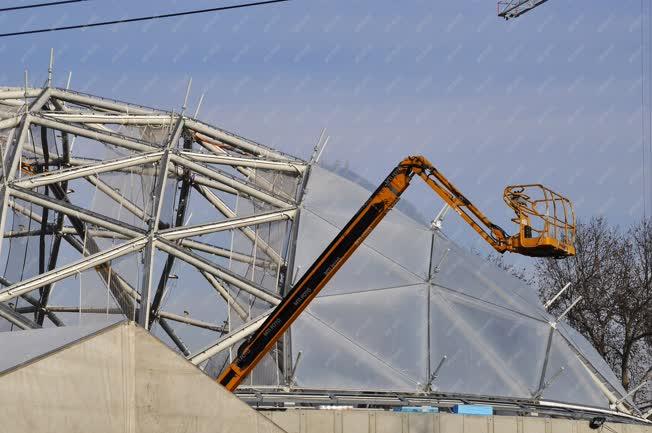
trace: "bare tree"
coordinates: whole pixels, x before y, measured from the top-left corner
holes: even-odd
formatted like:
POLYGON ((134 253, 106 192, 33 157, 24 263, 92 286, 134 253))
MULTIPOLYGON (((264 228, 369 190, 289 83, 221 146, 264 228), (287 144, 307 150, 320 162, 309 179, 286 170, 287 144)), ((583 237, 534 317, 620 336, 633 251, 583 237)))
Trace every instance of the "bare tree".
MULTIPOLYGON (((604 218, 595 218, 577 225, 576 256, 561 260, 545 259, 538 260, 535 267, 535 279, 538 283, 540 296, 543 301, 550 299, 569 281, 572 285, 551 307, 551 314, 558 314, 567 308, 574 299, 581 295, 584 299, 571 310, 567 317, 570 324, 590 341, 599 353, 604 357, 621 380, 623 387, 627 389, 640 383, 649 371, 652 339, 652 226, 646 220, 625 231, 609 225, 604 218)), ((638 396, 641 401, 644 396, 640 392, 638 396)))
POLYGON ((518 266, 508 262, 504 257, 506 256, 493 252, 485 256, 486 260, 493 264, 500 269, 508 273, 527 284, 532 285, 535 283, 534 278, 531 271, 527 267, 523 266, 518 266))

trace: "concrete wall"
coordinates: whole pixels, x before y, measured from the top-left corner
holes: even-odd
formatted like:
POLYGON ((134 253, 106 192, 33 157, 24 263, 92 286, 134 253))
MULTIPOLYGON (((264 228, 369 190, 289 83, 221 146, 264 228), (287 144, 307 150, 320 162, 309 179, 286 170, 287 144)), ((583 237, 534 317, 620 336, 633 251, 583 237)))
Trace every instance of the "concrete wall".
POLYGON ((8 433, 79 433, 93 431, 99 433, 134 433, 136 424, 134 383, 133 378, 134 361, 132 356, 119 357, 121 353, 131 354, 133 345, 133 336, 125 326, 119 326, 35 362, 0 376, 0 431, 8 433))
POLYGON ((139 327, 132 326, 136 334, 135 366, 136 412, 138 433, 211 432, 258 433, 283 433, 281 429, 207 376, 184 358, 173 352, 158 340, 139 327))
MULTIPOLYGON (((589 429, 588 421, 584 421, 531 417, 496 416, 486 417, 465 415, 443 414, 400 413, 381 411, 353 410, 309 410, 298 409, 283 411, 260 411, 289 433, 586 433, 598 431, 589 429)), ((608 423, 609 431, 619 433, 652 433, 652 427, 608 423)), ((608 431, 605 427, 602 431, 608 431)))
MULTIPOLYGON (((589 433, 588 422, 529 417, 481 417, 446 414, 414 414, 358 410, 298 410, 256 412, 142 329, 130 324, 121 324, 29 364, 0 375, 0 433, 203 433, 233 432, 238 433, 320 433, 589 433)), ((620 433, 652 433, 652 428, 631 425, 609 424, 610 431, 620 433)))
POLYGON ((41 359, 0 376, 0 433, 171 433, 192 432, 283 433, 282 429, 220 386, 192 365, 142 329, 126 323, 114 327, 88 339, 75 343, 41 359))

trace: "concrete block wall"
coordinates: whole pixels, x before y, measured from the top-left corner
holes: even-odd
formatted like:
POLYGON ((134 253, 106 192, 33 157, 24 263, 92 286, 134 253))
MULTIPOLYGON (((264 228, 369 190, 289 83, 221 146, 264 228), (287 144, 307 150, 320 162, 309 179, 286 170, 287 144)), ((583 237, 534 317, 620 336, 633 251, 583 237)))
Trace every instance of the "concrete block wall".
MULTIPOLYGON (((571 420, 540 417, 495 416, 490 417, 469 415, 404 413, 362 410, 325 410, 296 409, 283 411, 260 411, 288 433, 587 433, 597 431, 590 429, 586 420, 571 420)), ((652 433, 652 427, 633 425, 608 423, 609 431, 619 433, 652 433)))

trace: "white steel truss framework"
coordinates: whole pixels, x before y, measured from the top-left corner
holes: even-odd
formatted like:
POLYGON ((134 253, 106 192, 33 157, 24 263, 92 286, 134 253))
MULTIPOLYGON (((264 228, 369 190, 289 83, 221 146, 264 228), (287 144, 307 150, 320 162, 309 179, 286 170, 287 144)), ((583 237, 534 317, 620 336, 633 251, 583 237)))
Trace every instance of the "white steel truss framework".
MULTIPOLYGON (((0 151, 4 160, 0 172, 0 327, 4 330, 71 325, 86 321, 124 317, 136 320, 197 364, 230 347, 250 334, 282 296, 290 257, 299 196, 309 165, 298 159, 186 116, 48 86, 41 88, 0 88, 0 151), (188 312, 176 292, 202 297, 203 310, 188 312)), ((283 347, 269 358, 283 370, 283 347)))

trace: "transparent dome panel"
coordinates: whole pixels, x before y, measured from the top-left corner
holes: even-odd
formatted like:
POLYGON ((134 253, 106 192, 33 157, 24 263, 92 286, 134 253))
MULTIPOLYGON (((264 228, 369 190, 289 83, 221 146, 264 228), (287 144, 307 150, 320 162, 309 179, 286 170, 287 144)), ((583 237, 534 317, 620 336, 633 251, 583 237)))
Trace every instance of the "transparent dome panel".
POLYGON ((381 290, 346 294, 327 295, 317 298, 309 308, 310 313, 328 326, 385 362, 423 383, 425 379, 427 360, 427 286, 422 284, 381 290))

